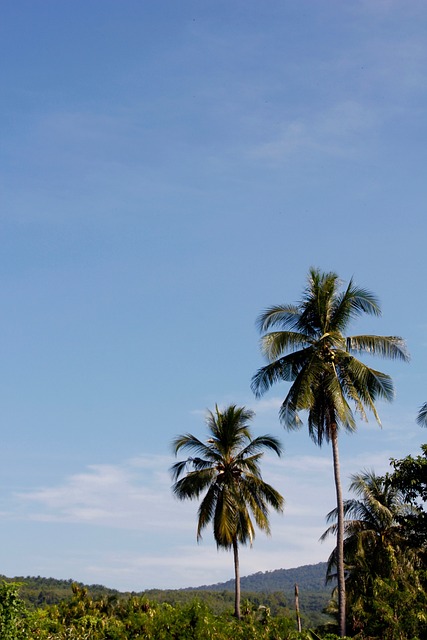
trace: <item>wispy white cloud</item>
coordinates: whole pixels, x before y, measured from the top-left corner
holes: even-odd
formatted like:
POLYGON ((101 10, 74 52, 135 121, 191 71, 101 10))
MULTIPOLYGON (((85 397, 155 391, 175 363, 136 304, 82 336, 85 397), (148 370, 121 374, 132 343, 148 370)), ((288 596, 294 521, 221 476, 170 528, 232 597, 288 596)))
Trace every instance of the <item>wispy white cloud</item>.
MULTIPOLYGON (((105 464, 89 466, 82 472, 71 475, 58 485, 19 493, 15 497, 19 504, 18 517, 44 523, 85 526, 94 525, 112 530, 117 529, 139 532, 142 547, 148 545, 149 551, 139 554, 112 554, 113 560, 106 563, 103 552, 100 564, 91 563, 92 579, 111 580, 115 575, 122 576, 120 585, 132 584, 143 569, 147 584, 154 586, 182 586, 226 579, 230 570, 230 558, 217 553, 211 531, 207 530, 200 545, 196 545, 195 528, 197 513, 197 502, 180 502, 174 499, 170 490, 171 481, 167 470, 172 460, 166 456, 136 456, 118 465, 105 464), (162 552, 153 549, 152 539, 164 540, 166 547, 162 552), (156 568, 169 566, 168 577, 156 575, 156 568)), ((323 529, 324 514, 333 506, 330 483, 326 473, 327 461, 316 456, 300 456, 287 461, 266 457, 263 469, 265 479, 279 490, 287 500, 284 515, 271 514, 272 539, 259 532, 253 549, 248 555, 247 572, 276 568, 298 562, 320 561, 326 553, 317 544, 317 540, 323 529)))
POLYGON ((290 157, 302 152, 320 152, 334 156, 351 156, 359 146, 361 133, 365 133, 373 128, 378 122, 378 117, 374 109, 365 104, 355 101, 344 101, 328 108, 322 112, 314 113, 282 123, 277 130, 276 138, 254 148, 252 153, 256 157, 273 160, 278 160, 290 157))
POLYGON ((173 460, 165 456, 141 456, 130 460, 120 465, 90 465, 84 472, 69 476, 62 484, 52 487, 46 487, 15 495, 20 502, 22 517, 47 522, 58 522, 100 525, 115 528, 144 531, 155 531, 173 520, 177 529, 189 529, 186 515, 191 516, 195 508, 189 503, 180 503, 173 498, 170 490, 171 480, 167 470, 173 460))
POLYGON ((274 411, 276 415, 279 408, 280 408, 284 398, 276 397, 272 397, 270 398, 263 399, 254 401, 254 409, 257 414, 269 413, 272 411, 274 411))
MULTIPOLYGON (((217 550, 211 531, 207 529, 200 544, 196 542, 195 530, 198 502, 180 502, 174 499, 170 490, 171 480, 167 471, 173 457, 140 455, 116 465, 108 464, 89 465, 84 471, 69 476, 60 484, 17 494, 16 499, 19 503, 18 517, 49 525, 98 526, 105 532, 120 529, 134 541, 122 550, 107 544, 87 558, 82 551, 74 555, 72 566, 73 574, 79 580, 96 581, 123 589, 174 588, 219 582, 232 578, 232 559, 229 554, 217 550), (141 549, 135 548, 135 539, 141 549)), ((241 549, 243 575, 261 571, 292 567, 326 560, 333 546, 332 539, 323 544, 318 541, 326 527, 325 516, 336 504, 330 450, 308 454, 285 456, 281 460, 267 455, 263 466, 263 477, 283 494, 286 502, 283 515, 272 513, 270 517, 272 536, 268 537, 258 531, 253 548, 241 549)), ((383 472, 384 453, 360 454, 353 455, 344 447, 342 462, 345 469, 343 484, 346 490, 348 475, 367 466, 383 472)), ((41 558, 39 564, 49 567, 50 558, 41 558)))
MULTIPOLYGON (((233 563, 232 556, 229 552, 217 549, 212 539, 208 535, 201 544, 190 544, 178 545, 171 549, 165 549, 163 553, 152 553, 124 552, 103 554, 82 568, 92 580, 106 584, 116 584, 120 589, 177 588, 184 586, 197 586, 225 581, 233 577, 233 563)), ((240 554, 242 575, 249 575, 261 571, 267 571, 283 568, 290 568, 326 560, 333 547, 333 540, 321 544, 318 539, 325 529, 325 525, 309 526, 302 529, 298 524, 287 523, 279 526, 275 523, 272 537, 268 538, 259 532, 252 547, 241 547, 240 554)))

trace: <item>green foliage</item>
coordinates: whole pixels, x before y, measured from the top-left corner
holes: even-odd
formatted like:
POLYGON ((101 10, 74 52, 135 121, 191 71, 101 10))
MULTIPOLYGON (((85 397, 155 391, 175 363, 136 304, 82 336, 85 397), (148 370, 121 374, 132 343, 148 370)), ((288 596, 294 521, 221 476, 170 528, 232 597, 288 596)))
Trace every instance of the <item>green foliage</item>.
POLYGON ((411 514, 406 514, 400 520, 406 531, 413 545, 420 547, 424 546, 425 556, 427 553, 426 547, 427 535, 427 443, 421 447, 423 454, 416 457, 408 456, 400 460, 393 459, 391 462, 394 469, 392 480, 393 484, 405 495, 405 499, 412 504, 415 510, 411 514))
MULTIPOLYGON (((347 576, 347 625, 360 638, 388 640, 400 640, 427 637, 427 586, 421 560, 423 550, 413 544, 414 538, 408 535, 405 527, 406 515, 414 509, 405 501, 406 495, 394 482, 390 474, 380 477, 371 472, 353 475, 350 489, 357 495, 359 499, 349 499, 344 503, 346 516, 345 529, 346 536, 344 545, 347 576)), ((330 574, 336 564, 336 550, 331 554, 328 570, 330 574)), ((329 514, 329 519, 336 519, 336 509, 329 514)), ((335 524, 326 533, 333 533, 335 524)))
MULTIPOLYGON (((369 581, 376 576, 389 576, 391 569, 391 564, 397 553, 401 562, 410 560, 403 528, 399 523, 399 517, 412 511, 411 505, 405 503, 403 494, 392 483, 389 475, 377 476, 371 470, 351 476, 350 490, 359 498, 344 500, 345 530, 344 550, 346 566, 349 574, 347 578, 347 589, 351 593, 353 587, 360 591, 363 583, 367 589, 369 581)), ((335 549, 330 556, 328 564, 328 577, 332 575, 337 562, 335 549)), ((336 533, 336 522, 327 529, 321 540, 336 533)), ((333 509, 326 517, 329 522, 337 520, 337 510, 333 509)))
POLYGON ((237 621, 229 612, 220 616, 213 614, 208 606, 195 598, 189 603, 173 606, 167 603, 154 603, 141 596, 130 596, 126 598, 91 598, 87 590, 78 585, 73 585, 73 594, 71 600, 33 611, 27 615, 26 627, 19 636, 20 640, 231 640, 312 640, 312 635, 294 633, 294 621, 284 616, 273 617, 267 607, 257 605, 245 600, 242 619, 237 621))
MULTIPOLYGON (((242 578, 242 598, 247 598, 258 606, 263 604, 270 607, 273 616, 288 615, 293 602, 294 586, 297 582, 300 587, 300 606, 306 626, 313 627, 326 620, 322 612, 330 598, 330 587, 325 587, 326 563, 313 564, 291 569, 283 569, 256 573, 242 578)), ((99 585, 86 585, 89 594, 94 599, 113 595, 119 598, 144 595, 154 602, 166 602, 172 604, 185 604, 197 597, 203 602, 217 615, 224 613, 232 608, 233 599, 234 581, 230 581, 191 589, 169 590, 152 589, 139 593, 125 593, 99 585)), ((55 604, 71 598, 71 590, 72 580, 61 580, 43 577, 14 577, 12 581, 21 582, 20 595, 29 609, 50 604, 55 604)), ((81 588, 85 585, 76 582, 81 588)), ((4 577, 8 581, 12 580, 4 577)))
MULTIPOLYGON (((18 594, 19 585, 15 583, 3 583, 0 596, 3 625, 0 636, 1 640, 337 640, 338 636, 326 631, 303 630, 300 634, 295 629, 295 621, 288 616, 274 616, 268 606, 262 605, 245 598, 242 604, 242 619, 238 620, 230 614, 232 610, 216 615, 207 604, 194 597, 191 601, 174 604, 150 600, 143 596, 130 595, 117 597, 116 594, 91 596, 88 589, 78 584, 72 584, 72 597, 57 604, 31 610, 26 609, 18 594)), ((403 579, 398 590, 391 579, 379 579, 375 580, 374 596, 369 614, 369 629, 359 630, 356 637, 360 640, 413 640, 427 637, 426 615, 427 601, 421 597, 415 602, 410 586, 403 579)))
POLYGON ((393 476, 395 485, 399 487, 400 490, 404 492, 407 500, 415 504, 419 500, 427 503, 427 444, 421 446, 423 454, 416 457, 408 456, 400 460, 393 459, 392 463, 394 470, 393 476))
MULTIPOLYGON (((314 628, 329 621, 329 616, 322 613, 330 598, 330 587, 325 587, 326 563, 319 563, 315 565, 307 565, 292 569, 283 569, 265 572, 259 572, 242 578, 242 599, 248 599, 255 606, 266 606, 270 608, 272 616, 293 617, 294 584, 298 582, 300 589, 300 609, 304 628, 314 628)), ((222 615, 232 610, 234 601, 234 581, 230 581, 192 589, 168 590, 153 589, 140 593, 125 593, 96 584, 85 586, 90 597, 95 600, 112 596, 122 601, 134 596, 144 596, 154 603, 166 602, 172 605, 185 605, 196 598, 208 606, 214 615, 222 615)), ((3 576, 4 580, 23 583, 20 589, 20 595, 28 610, 71 600, 73 580, 60 580, 52 578, 34 577, 18 577, 11 579, 3 576)), ((80 583, 75 583, 80 587, 85 587, 80 583)))
MULTIPOLYGON (((56 604, 71 597, 71 588, 73 583, 77 584, 81 587, 85 586, 81 583, 77 583, 71 579, 65 580, 38 576, 34 577, 29 576, 25 577, 21 576, 17 576, 11 579, 1 575, 0 578, 8 582, 15 582, 20 583, 20 596, 29 609, 50 604, 56 604)), ((92 597, 100 597, 104 595, 123 595, 118 591, 98 584, 86 585, 86 587, 92 597)))
POLYGON ((0 587, 0 638, 3 640, 19 640, 22 636, 24 607, 24 603, 19 596, 20 583, 10 583, 3 581, 0 587))

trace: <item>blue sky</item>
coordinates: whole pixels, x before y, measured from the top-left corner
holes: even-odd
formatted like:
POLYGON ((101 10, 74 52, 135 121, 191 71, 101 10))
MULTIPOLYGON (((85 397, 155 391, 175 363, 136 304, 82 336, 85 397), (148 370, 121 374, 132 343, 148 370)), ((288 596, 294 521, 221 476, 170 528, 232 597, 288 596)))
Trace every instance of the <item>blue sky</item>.
POLYGON ((43 0, 2 3, 0 26, 2 143, 1 147, 0 270, 2 297, 0 391, 0 416, 3 434, 0 455, 0 572, 7 575, 39 575, 101 583, 122 589, 182 587, 223 581, 233 576, 231 555, 217 551, 209 533, 198 546, 195 539, 196 503, 176 503, 170 492, 171 439, 186 430, 203 436, 205 409, 235 403, 255 410, 254 433, 270 432, 282 439, 286 451, 281 461, 266 457, 263 476, 283 493, 287 503, 284 515, 272 517, 272 538, 258 534, 253 547, 242 552, 242 575, 326 560, 331 546, 317 542, 325 527, 324 515, 334 506, 331 450, 316 448, 305 432, 288 434, 278 423, 277 410, 287 387, 283 384, 257 402, 250 391, 251 376, 262 363, 254 319, 268 305, 299 300, 309 266, 335 271, 378 294, 384 316, 360 320, 351 331, 405 336, 412 358, 410 365, 375 361, 375 365, 393 376, 397 395, 393 405, 378 404, 383 430, 371 419, 353 436, 341 437, 342 479, 366 467, 385 472, 389 458, 417 454, 427 434, 414 423, 417 409, 427 399, 426 352, 427 302, 425 294, 426 180, 427 9, 424 0, 289 1, 217 0, 147 2, 98 0, 61 2, 43 0))

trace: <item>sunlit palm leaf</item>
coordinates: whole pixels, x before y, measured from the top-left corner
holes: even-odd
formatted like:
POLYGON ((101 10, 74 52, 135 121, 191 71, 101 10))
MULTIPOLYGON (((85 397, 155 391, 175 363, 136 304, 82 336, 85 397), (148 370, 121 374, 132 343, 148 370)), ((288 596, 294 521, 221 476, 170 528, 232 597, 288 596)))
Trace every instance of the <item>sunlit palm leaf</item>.
POLYGON ((261 396, 275 383, 283 381, 294 381, 302 370, 313 356, 313 351, 311 347, 289 354, 259 369, 252 379, 251 387, 257 398, 261 396))
POLYGON ((261 340, 261 350, 264 355, 269 361, 276 360, 281 357, 288 351, 292 352, 297 350, 306 348, 311 345, 312 341, 309 337, 297 332, 282 331, 281 331, 267 333, 261 340))
POLYGON ((374 294, 368 290, 354 286, 352 279, 344 292, 337 293, 334 304, 334 311, 331 319, 331 323, 338 331, 344 331, 351 320, 364 313, 380 317, 381 313, 378 300, 374 294))
POLYGON ((358 336, 351 336, 347 338, 347 348, 349 352, 362 354, 365 353, 391 359, 399 359, 408 362, 410 358, 404 341, 401 337, 391 336, 362 335, 358 336))
POLYGON ((299 319, 299 308, 294 305, 277 305, 279 306, 274 306, 267 309, 261 313, 256 322, 258 328, 261 332, 265 332, 277 326, 284 328, 294 329, 299 319))

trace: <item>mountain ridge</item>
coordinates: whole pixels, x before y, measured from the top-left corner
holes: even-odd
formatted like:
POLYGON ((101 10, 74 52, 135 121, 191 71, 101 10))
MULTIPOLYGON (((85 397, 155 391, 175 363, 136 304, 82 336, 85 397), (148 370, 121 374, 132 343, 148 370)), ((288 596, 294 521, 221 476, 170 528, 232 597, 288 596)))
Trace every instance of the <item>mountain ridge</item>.
MULTIPOLYGON (((277 591, 283 591, 288 592, 294 589, 296 583, 299 585, 300 590, 325 592, 330 591, 330 587, 326 587, 325 582, 327 562, 320 562, 315 564, 310 564, 288 569, 279 569, 256 573, 241 577, 241 589, 245 591, 262 591, 266 593, 277 591)), ((198 587, 185 588, 184 590, 202 591, 215 591, 230 590, 234 589, 234 578, 224 582, 207 585, 202 585, 198 587)))
MULTIPOLYGON (((280 569, 265 571, 261 571, 241 577, 241 589, 245 591, 259 592, 290 591, 294 589, 295 584, 299 585, 300 590, 313 591, 330 591, 331 587, 326 587, 325 581, 327 562, 320 562, 315 564, 309 564, 287 569, 280 569)), ((139 591, 121 590, 98 584, 84 584, 77 580, 67 579, 47 578, 39 576, 18 576, 11 578, 0 574, 0 579, 18 582, 25 584, 35 583, 44 588, 57 588, 70 589, 73 582, 85 587, 94 592, 109 592, 118 594, 135 593, 144 593, 164 591, 170 592, 177 591, 221 591, 234 589, 234 579, 212 584, 207 584, 196 587, 187 587, 175 589, 143 588, 139 591)))

